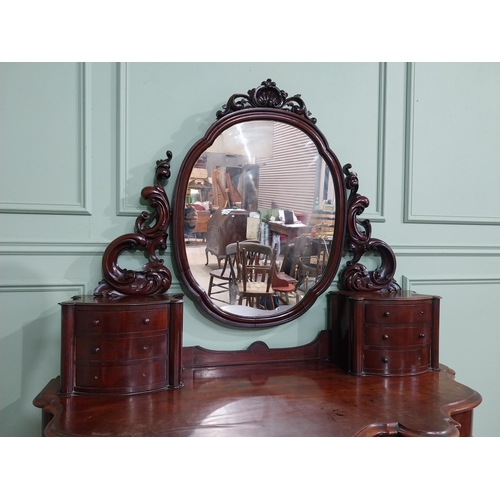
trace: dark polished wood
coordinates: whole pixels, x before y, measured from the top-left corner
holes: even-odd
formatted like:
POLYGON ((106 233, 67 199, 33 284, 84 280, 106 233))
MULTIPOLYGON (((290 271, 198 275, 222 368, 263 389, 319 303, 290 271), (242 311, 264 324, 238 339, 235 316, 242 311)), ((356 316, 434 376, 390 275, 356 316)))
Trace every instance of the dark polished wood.
POLYGON ((437 370, 410 377, 354 377, 326 359, 328 349, 328 332, 324 331, 312 344, 296 348, 269 349, 263 342, 254 343, 247 351, 218 352, 194 347, 185 348, 184 388, 177 391, 167 390, 131 396, 98 397, 89 395, 66 397, 59 395, 60 378, 53 379, 34 400, 34 405, 42 409, 43 435, 48 436, 459 436, 471 435, 472 411, 482 400, 478 393, 454 380, 454 372, 443 365, 437 370))
POLYGON ((167 150, 167 159, 156 161, 155 180, 154 186, 147 186, 142 189, 141 196, 152 208, 151 212, 144 211, 137 217, 135 225, 136 232, 120 236, 109 244, 103 255, 102 264, 103 279, 94 290, 94 295, 99 296, 164 294, 170 287, 172 280, 171 271, 163 265, 163 260, 159 259, 157 252, 166 250, 167 230, 170 223, 170 204, 162 183, 170 177, 170 162, 173 154, 167 150), (140 272, 121 268, 118 264, 119 256, 126 251, 134 251, 141 248, 149 259, 140 272))
POLYGON ((61 354, 61 384, 60 391, 61 395, 84 394, 132 394, 170 388, 182 388, 182 359, 183 296, 152 295, 148 296, 95 297, 91 296, 78 297, 74 300, 62 303, 61 354))
POLYGON ((380 292, 341 292, 331 292, 327 295, 329 319, 329 327, 332 332, 332 348, 331 357, 353 375, 373 375, 392 376, 411 375, 439 369, 439 313, 440 297, 416 294, 410 291, 402 291, 394 293, 380 292))
POLYGON ((384 241, 371 237, 371 224, 368 219, 360 220, 358 218, 370 204, 368 198, 357 193, 359 185, 359 181, 356 173, 349 171, 352 167, 349 163, 342 168, 346 177, 345 181, 346 189, 351 190, 347 204, 347 211, 345 241, 345 247, 346 251, 353 253, 353 258, 349 260, 340 275, 340 282, 344 289, 351 291, 377 291, 382 290, 394 292, 401 289, 399 285, 393 278, 396 270, 396 257, 391 247, 384 241), (381 264, 375 270, 369 271, 364 265, 359 262, 365 253, 375 253, 381 258, 381 264))

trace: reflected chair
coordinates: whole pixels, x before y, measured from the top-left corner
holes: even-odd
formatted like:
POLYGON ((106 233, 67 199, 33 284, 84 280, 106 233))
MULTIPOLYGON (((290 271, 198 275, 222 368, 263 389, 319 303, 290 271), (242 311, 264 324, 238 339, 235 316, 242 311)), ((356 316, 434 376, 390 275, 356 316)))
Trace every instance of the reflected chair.
POLYGON ((329 252, 327 244, 324 240, 320 239, 319 245, 312 246, 306 254, 299 257, 298 278, 300 284, 299 287, 303 292, 307 292, 310 286, 312 286, 323 273, 326 267, 328 260, 329 252), (324 247, 320 244, 324 242, 324 247))
POLYGON ((219 301, 228 304, 234 304, 236 297, 231 293, 236 281, 236 267, 237 243, 232 243, 226 246, 226 255, 223 266, 222 268, 211 271, 210 274, 208 289, 208 296, 213 300, 219 301), (226 294, 228 291, 227 300, 215 296, 221 294, 226 294))
POLYGON ((279 272, 276 270, 273 276, 271 285, 273 290, 277 295, 280 300, 286 305, 290 304, 289 303, 289 294, 294 293, 296 288, 297 280, 287 274, 283 272, 279 272))
POLYGON ((281 271, 292 277, 297 278, 298 276, 298 271, 300 264, 300 258, 308 253, 308 248, 310 247, 311 239, 310 235, 302 234, 297 237, 294 243, 290 244, 286 249, 281 268, 281 271))
POLYGON ((237 266, 238 272, 237 276, 238 290, 238 304, 243 306, 243 300, 250 307, 275 309, 274 298, 274 292, 272 286, 272 282, 273 276, 276 270, 276 249, 272 250, 268 246, 257 243, 245 242, 237 242, 237 266))

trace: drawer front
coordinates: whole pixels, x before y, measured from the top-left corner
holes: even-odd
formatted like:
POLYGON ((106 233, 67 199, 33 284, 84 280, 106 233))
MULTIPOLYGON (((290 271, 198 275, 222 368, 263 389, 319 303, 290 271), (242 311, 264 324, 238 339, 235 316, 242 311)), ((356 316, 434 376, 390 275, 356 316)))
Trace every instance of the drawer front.
POLYGON ((392 347, 399 347, 419 345, 424 345, 430 342, 431 338, 429 324, 423 324, 419 326, 405 326, 395 327, 391 326, 385 327, 365 327, 365 345, 369 346, 392 347))
POLYGON ((374 304, 367 304, 365 311, 365 319, 366 323, 379 324, 406 324, 425 323, 431 321, 432 311, 430 302, 423 302, 416 304, 402 304, 396 305, 374 304))
POLYGON ((161 357, 166 357, 167 353, 167 343, 166 334, 162 335, 112 339, 96 336, 76 337, 76 359, 80 360, 99 361, 120 361, 146 359, 161 357))
POLYGON ((153 331, 164 330, 167 328, 168 313, 166 308, 156 309, 140 309, 136 311, 104 311, 97 309, 91 310, 86 308, 82 310, 77 309, 75 320, 75 331, 76 335, 82 334, 103 333, 137 333, 144 332, 149 333, 153 331))
POLYGON ((89 363, 85 364, 81 363, 77 364, 76 369, 76 380, 75 389, 76 391, 127 393, 149 390, 156 388, 165 386, 167 378, 167 364, 166 360, 148 363, 122 364, 124 365, 111 364, 89 363))
POLYGON ((430 370, 430 346, 420 348, 400 350, 370 349, 364 350, 364 373, 366 374, 381 375, 379 374, 388 375, 416 374, 430 370))

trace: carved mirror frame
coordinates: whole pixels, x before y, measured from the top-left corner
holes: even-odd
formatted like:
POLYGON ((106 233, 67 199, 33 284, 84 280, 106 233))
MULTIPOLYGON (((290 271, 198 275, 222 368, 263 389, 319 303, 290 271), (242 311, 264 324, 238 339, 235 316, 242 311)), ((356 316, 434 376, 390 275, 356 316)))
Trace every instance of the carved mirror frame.
POLYGON ((124 234, 112 241, 103 255, 102 264, 103 279, 94 290, 94 296, 148 295, 163 294, 170 288, 172 281, 171 273, 157 254, 167 249, 167 231, 171 220, 173 233, 172 244, 178 276, 187 288, 189 293, 203 313, 223 324, 241 328, 261 328, 279 325, 297 318, 306 312, 331 284, 338 270, 343 253, 352 253, 353 257, 341 271, 339 280, 341 288, 351 291, 369 292, 382 291, 390 293, 401 289, 393 278, 396 268, 396 258, 390 246, 380 240, 371 237, 370 221, 358 219, 370 202, 367 198, 357 193, 359 185, 357 174, 350 171, 352 165, 348 164, 342 168, 336 156, 329 147, 327 140, 316 125, 316 120, 307 109, 300 95, 290 97, 269 79, 246 94, 234 94, 216 115, 217 121, 209 127, 204 136, 193 145, 182 162, 174 192, 173 211, 162 183, 170 177, 170 162, 173 154, 167 150, 167 159, 156 161, 155 185, 143 188, 141 194, 153 210, 143 212, 136 218, 135 233, 124 234), (191 172, 199 158, 214 142, 221 133, 236 124, 258 120, 278 121, 297 128, 311 139, 328 167, 332 178, 335 197, 335 227, 329 260, 323 275, 296 305, 273 316, 249 317, 234 314, 222 309, 215 304, 193 276, 187 256, 184 234, 184 217, 185 199, 191 172), (148 261, 139 272, 122 268, 117 264, 121 252, 142 249, 148 261), (365 253, 377 253, 381 258, 381 265, 371 272, 359 261, 365 253), (346 203, 347 190, 351 192, 346 203))
POLYGON ((210 126, 204 136, 193 145, 182 162, 174 192, 172 225, 173 229, 173 247, 178 275, 201 310, 208 315, 227 325, 242 327, 267 327, 281 324, 293 320, 306 312, 323 292, 329 287, 337 272, 342 254, 345 225, 345 193, 343 172, 339 161, 329 147, 327 140, 316 125, 316 120, 307 109, 300 95, 290 97, 273 82, 269 78, 259 86, 248 91, 248 94, 234 94, 216 115, 217 120, 210 126), (247 317, 229 313, 216 305, 196 280, 191 271, 184 242, 184 210, 186 194, 192 169, 200 157, 224 131, 235 125, 251 121, 276 121, 295 127, 312 140, 320 155, 324 159, 332 178, 335 195, 335 228, 330 257, 324 274, 297 304, 291 308, 275 315, 263 317, 247 317))

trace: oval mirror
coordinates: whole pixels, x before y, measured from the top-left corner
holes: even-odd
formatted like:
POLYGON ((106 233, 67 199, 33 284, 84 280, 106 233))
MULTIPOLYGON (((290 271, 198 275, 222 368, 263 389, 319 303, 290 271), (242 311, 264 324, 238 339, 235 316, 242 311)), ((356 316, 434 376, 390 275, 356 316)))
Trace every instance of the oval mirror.
POLYGON ((225 324, 241 327, 266 327, 287 322, 303 314, 330 285, 338 269, 342 252, 345 224, 345 193, 342 169, 336 157, 299 96, 289 97, 268 80, 246 94, 235 94, 217 115, 218 119, 189 151, 181 166, 174 193, 173 212, 173 247, 179 277, 203 312, 225 324))

